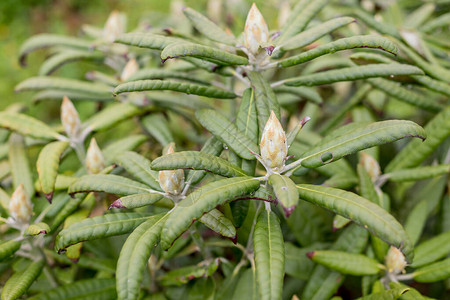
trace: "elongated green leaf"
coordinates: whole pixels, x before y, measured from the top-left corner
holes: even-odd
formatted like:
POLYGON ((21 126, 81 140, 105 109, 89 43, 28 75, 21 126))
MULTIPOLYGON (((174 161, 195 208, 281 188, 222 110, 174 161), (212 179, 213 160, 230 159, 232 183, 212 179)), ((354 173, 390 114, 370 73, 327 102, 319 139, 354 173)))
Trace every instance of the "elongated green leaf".
POLYGON ((210 86, 207 86, 190 83, 185 83, 173 81, 151 80, 139 80, 121 84, 115 88, 113 92, 116 95, 128 92, 148 91, 153 90, 170 90, 184 93, 189 94, 193 94, 212 98, 227 99, 232 99, 236 97, 236 96, 233 92, 210 86))
POLYGON ((148 68, 150 69, 143 69, 138 71, 130 76, 126 81, 131 81, 151 79, 162 79, 171 78, 184 80, 189 81, 200 84, 209 85, 209 82, 207 81, 196 78, 191 74, 183 72, 179 72, 170 70, 160 69, 148 68))
POLYGON ((11 241, 2 242, 0 245, 0 261, 2 261, 7 258, 9 257, 16 252, 20 248, 21 244, 19 241, 9 240, 11 241))
MULTIPOLYGON (((202 152, 214 155, 215 156, 219 156, 220 154, 223 150, 223 145, 221 141, 214 136, 210 137, 212 138, 209 138, 202 148, 201 151, 202 152)), ((190 171, 187 176, 186 182, 191 182, 192 186, 193 185, 197 183, 201 180, 203 179, 207 172, 205 171, 190 171)))
POLYGON ((58 46, 62 46, 71 48, 75 48, 87 50, 91 48, 92 42, 73 37, 51 34, 39 34, 33 36, 25 41, 22 45, 19 51, 19 60, 21 65, 24 66, 26 65, 26 56, 30 53, 36 50, 49 47, 58 46))
POLYGON ((109 174, 108 175, 102 174, 97 174, 95 175, 86 175, 81 177, 70 186, 68 192, 69 194, 73 194, 82 192, 95 191, 100 191, 113 194, 122 195, 131 195, 139 193, 144 193, 149 191, 148 187, 145 185, 130 179, 121 176, 109 174))
POLYGON ((92 117, 86 121, 83 125, 91 131, 100 131, 108 129, 121 122, 127 119, 139 114, 143 112, 143 110, 134 105, 127 103, 114 103, 92 117))
POLYGON ((93 70, 95 71, 90 71, 85 75, 86 79, 103 84, 114 87, 120 83, 120 79, 112 75, 107 74, 99 71, 93 70))
POLYGON ((63 299, 68 300, 85 299, 108 300, 116 298, 115 283, 115 279, 111 278, 97 278, 93 279, 87 279, 81 280, 62 286, 50 290, 29 298, 29 300, 58 300, 63 299))
POLYGON ((415 249, 415 257, 414 262, 410 265, 415 268, 421 267, 430 263, 432 263, 446 256, 450 253, 450 231, 447 231, 432 238, 418 245, 415 249))
POLYGON ((191 109, 195 110, 203 108, 211 108, 211 105, 203 99, 200 98, 193 95, 180 96, 179 94, 171 94, 164 92, 152 91, 148 93, 147 92, 146 96, 150 101, 154 103, 158 106, 165 107, 169 109, 173 109, 174 107, 179 108, 184 108, 191 109))
POLYGON ((302 166, 310 168, 318 167, 339 159, 346 155, 371 147, 395 141, 402 138, 411 136, 425 139, 426 134, 422 127, 410 121, 391 120, 389 121, 383 121, 374 123, 351 130, 345 134, 337 136, 335 139, 320 144, 302 155, 303 157, 301 162, 302 166))
POLYGON ((130 135, 114 141, 102 149, 103 156, 107 165, 111 164, 116 161, 116 157, 121 155, 124 153, 128 153, 132 150, 138 147, 148 140, 148 136, 141 134, 135 135, 130 135))
POLYGON ((392 54, 396 54, 398 50, 396 46, 388 39, 383 37, 377 36, 366 36, 356 36, 345 38, 340 39, 317 47, 311 50, 302 53, 295 56, 291 57, 281 60, 278 64, 279 67, 289 67, 304 63, 311 60, 321 56, 339 51, 350 49, 359 48, 374 48, 381 49, 392 54))
POLYGON ((45 195, 47 199, 51 202, 53 195, 57 174, 59 166, 60 158, 62 154, 67 148, 69 146, 69 142, 61 142, 57 141, 46 145, 41 151, 38 158, 37 163, 37 170, 42 191, 45 195))
POLYGON ((188 56, 197 58, 209 61, 216 64, 225 66, 234 65, 246 65, 249 63, 247 58, 226 52, 217 48, 192 43, 184 42, 185 43, 180 42, 169 45, 161 52, 161 60, 164 62, 169 59, 180 57, 188 56))
POLYGON ((44 76, 49 75, 64 65, 68 63, 82 60, 85 61, 100 61, 104 58, 104 54, 100 52, 84 51, 75 51, 71 50, 69 51, 64 51, 54 55, 45 61, 41 66, 39 73, 40 76, 44 76))
POLYGON ((391 288, 407 288, 409 289, 407 293, 402 294, 399 299, 402 300, 424 300, 428 299, 420 294, 416 289, 412 288, 411 287, 401 283, 390 282, 389 284, 391 288))
POLYGON ((426 32, 430 32, 438 28, 439 27, 446 26, 450 21, 450 13, 446 13, 431 19, 427 22, 421 27, 421 31, 426 32))
POLYGON ((152 188, 156 190, 162 191, 158 181, 158 172, 152 170, 151 165, 151 161, 139 154, 135 152, 128 151, 116 157, 116 161, 123 167, 132 175, 140 181, 148 185, 152 188))
POLYGON ((59 253, 63 252, 65 248, 82 241, 92 240, 129 233, 142 223, 148 220, 150 216, 148 214, 136 213, 113 213, 109 214, 85 219, 80 222, 75 223, 60 232, 57 237, 55 243, 55 250, 59 253))
POLYGON ((444 164, 442 165, 428 166, 410 169, 398 170, 385 174, 386 178, 391 181, 396 182, 409 181, 413 181, 425 179, 433 177, 437 177, 450 172, 450 164, 444 164))
POLYGON ((194 221, 200 218, 203 214, 228 201, 248 194, 259 189, 259 181, 250 177, 235 177, 212 182, 196 190, 180 202, 170 214, 166 222, 162 231, 161 247, 165 249, 169 248, 175 239, 179 237, 194 221))
MULTIPOLYGON (((333 231, 336 231, 342 228, 343 228, 349 224, 352 221, 348 219, 343 217, 340 215, 335 215, 334 219, 333 220, 333 231)), ((330 185, 326 185, 324 186, 328 186, 330 185)), ((332 187, 331 185, 330 187, 332 187)))
POLYGON ((41 222, 39 223, 30 225, 26 230, 25 233, 25 235, 33 235, 46 234, 50 232, 50 227, 45 223, 41 222))
POLYGON ((354 18, 348 17, 342 17, 338 18, 335 18, 306 30, 296 35, 290 39, 286 40, 280 45, 280 49, 283 51, 298 49, 308 45, 317 40, 323 36, 341 27, 349 24, 356 21, 354 18))
POLYGON ((213 22, 198 12, 188 7, 183 10, 184 15, 188 18, 195 28, 206 37, 211 40, 218 42, 234 46, 236 43, 235 38, 231 35, 228 34, 213 22))
POLYGON ((151 167, 154 170, 185 169, 204 170, 227 177, 246 176, 246 173, 238 167, 219 157, 206 153, 198 151, 182 151, 163 156, 156 159, 152 162, 151 167))
POLYGON ((8 280, 5 284, 2 290, 1 294, 1 298, 5 300, 11 300, 16 299, 25 294, 31 285, 41 272, 44 266, 45 261, 41 259, 30 263, 24 270, 14 273, 8 280))
POLYGON ((134 230, 127 239, 121 251, 117 265, 116 280, 116 286, 118 297, 118 299, 138 299, 140 291, 140 286, 145 268, 152 249, 160 238, 161 229, 168 215, 160 214, 151 217, 134 230))
POLYGON ((127 33, 121 35, 115 39, 115 43, 119 43, 134 46, 144 48, 154 49, 159 50, 163 50, 167 46, 173 43, 182 41, 181 39, 166 36, 148 33, 127 33))
POLYGON ((320 95, 320 94, 315 91, 314 89, 306 87, 294 87, 281 86, 279 87, 274 88, 275 93, 287 93, 295 95, 306 99, 310 101, 319 105, 323 105, 323 100, 320 95))
POLYGON ((442 94, 448 96, 446 97, 450 97, 450 89, 449 85, 444 82, 437 80, 431 78, 427 76, 413 75, 411 77, 418 82, 427 88, 431 90, 442 94))
POLYGON ((35 94, 32 99, 33 102, 39 102, 45 100, 55 100, 60 101, 65 95, 72 101, 87 101, 106 102, 110 102, 115 100, 111 93, 109 96, 105 95, 101 96, 85 92, 59 90, 47 89, 49 90, 44 90, 35 94))
POLYGON ((0 113, 0 127, 7 128, 11 130, 16 131, 24 135, 29 136, 40 139, 51 140, 57 139, 61 136, 53 129, 44 123, 32 117, 23 114, 4 111, 0 113))
POLYGON ((71 92, 83 92, 95 95, 99 97, 110 97, 112 92, 112 88, 105 85, 87 82, 79 80, 55 77, 41 76, 39 77, 33 77, 26 80, 18 84, 15 88, 15 92, 30 91, 37 91, 45 89, 60 90, 71 92))
POLYGON ((27 193, 30 198, 34 193, 34 188, 31 170, 30 169, 27 151, 25 144, 24 138, 18 134, 14 133, 10 135, 9 142, 9 162, 11 169, 11 173, 13 181, 13 186, 15 190, 22 183, 27 193))
POLYGON ((350 13, 355 16, 358 20, 360 20, 364 23, 378 32, 385 35, 392 36, 397 37, 395 38, 401 39, 401 37, 398 31, 395 26, 392 25, 387 22, 379 22, 375 19, 373 15, 369 13, 358 7, 356 8, 351 10, 350 13))
POLYGON ((163 286, 176 285, 180 285, 188 283, 189 281, 197 278, 208 277, 215 273, 219 265, 220 260, 217 258, 210 261, 204 261, 194 266, 190 266, 184 267, 170 271, 162 276, 158 278, 163 286))
POLYGON ((407 236, 406 232, 396 219, 379 206, 355 194, 341 190, 332 188, 305 184, 296 185, 298 187, 300 198, 323 207, 352 220, 389 244, 399 248, 404 254, 408 262, 412 262, 414 256, 413 245, 407 236))
POLYGON ((233 240, 237 239, 236 238, 236 230, 233 224, 223 213, 216 209, 214 209, 206 213, 198 220, 202 223, 214 231, 220 234, 233 240))
POLYGON ((162 199, 164 197, 160 194, 154 193, 143 193, 141 194, 136 194, 119 198, 112 203, 109 208, 125 208, 130 209, 137 208, 153 204, 162 199))
POLYGON ((313 86, 333 83, 343 81, 351 81, 376 77, 387 77, 393 75, 423 75, 423 71, 416 67, 410 65, 393 63, 394 64, 375 64, 351 67, 344 68, 316 73, 308 75, 304 75, 297 77, 295 77, 285 81, 285 85, 292 86, 313 86))
POLYGON ((269 182, 273 188, 278 201, 280 202, 284 210, 286 216, 289 216, 296 207, 299 200, 299 194, 294 182, 288 177, 283 175, 275 174, 269 175, 269 182))
POLYGON ((342 251, 328 250, 320 250, 307 253, 308 257, 315 262, 319 263, 331 269, 339 272, 344 274, 360 276, 363 275, 373 275, 378 273, 382 270, 381 266, 376 260, 361 254, 347 253, 342 251))
POLYGON ((142 119, 142 125, 161 145, 166 146, 175 140, 169 128, 168 122, 166 118, 163 114, 152 114, 147 116, 142 119))
POLYGON ((450 278, 450 258, 446 259, 435 263, 418 269, 413 273, 413 277, 415 281, 420 282, 434 282, 450 278))
POLYGON ((267 211, 263 211, 258 218, 255 228, 253 241, 254 245, 254 251, 256 267, 256 275, 258 284, 260 299, 281 299, 282 295, 283 286, 285 253, 283 237, 278 218, 273 212, 267 211))
POLYGON ((307 247, 303 248, 299 248, 295 246, 291 243, 287 242, 285 245, 285 272, 289 275, 302 280, 308 280, 313 270, 314 264, 311 260, 307 258, 306 253, 315 250, 320 250, 324 249, 330 245, 323 243, 315 243, 307 247))
POLYGON ((204 109, 196 112, 196 116, 200 123, 215 136, 241 157, 245 159, 252 160, 256 157, 250 152, 259 152, 257 145, 245 135, 237 129, 237 127, 226 118, 212 109, 204 109))
POLYGON ((409 291, 409 288, 405 288, 401 287, 403 288, 395 288, 388 290, 380 292, 373 293, 369 295, 356 299, 358 300, 395 300, 399 298, 400 296, 409 291))
MULTIPOLYGON (((368 80, 371 85, 391 96, 399 100, 426 110, 433 112, 438 112, 442 110, 443 106, 435 101, 434 99, 430 99, 425 96, 419 94, 400 86, 396 83, 382 78, 373 78, 368 80)), ((387 64, 379 64, 382 66, 387 64)))
POLYGON ((254 268, 251 268, 244 270, 235 288, 232 299, 242 299, 255 300, 260 299, 258 296, 256 277, 254 268))
POLYGON ((450 106, 447 106, 443 111, 438 114, 424 127, 427 133, 427 140, 422 143, 418 141, 412 141, 397 154, 393 160, 386 166, 385 171, 390 172, 396 170, 409 168, 417 166, 425 160, 444 140, 450 136, 450 106))

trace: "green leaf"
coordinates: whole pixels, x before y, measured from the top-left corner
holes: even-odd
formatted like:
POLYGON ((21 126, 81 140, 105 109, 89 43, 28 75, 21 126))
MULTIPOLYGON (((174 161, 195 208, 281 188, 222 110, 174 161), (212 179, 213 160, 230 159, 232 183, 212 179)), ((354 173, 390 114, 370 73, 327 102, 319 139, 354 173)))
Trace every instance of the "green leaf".
POLYGON ((381 265, 376 260, 361 254, 347 253, 342 251, 328 250, 320 250, 316 251, 308 252, 307 255, 310 259, 340 273, 344 274, 360 276, 365 275, 374 275, 378 273, 382 270, 381 265))
POLYGON ((111 164, 116 161, 116 157, 125 153, 130 153, 134 149, 138 147, 148 140, 148 136, 141 134, 133 135, 126 136, 117 140, 115 140, 102 149, 103 156, 107 165, 111 164))
POLYGON ((211 84, 207 81, 196 78, 190 73, 174 71, 170 70, 162 69, 147 68, 149 69, 142 69, 131 75, 127 80, 127 82, 131 81, 151 79, 162 79, 171 78, 184 80, 189 81, 196 83, 206 85, 211 84))
POLYGON ((434 282, 450 278, 450 258, 449 258, 418 269, 412 274, 415 281, 420 282, 434 282))
POLYGON ((401 283, 390 282, 389 284, 391 288, 406 288, 410 290, 406 293, 402 294, 398 299, 403 300, 429 300, 430 298, 425 297, 420 294, 416 289, 412 288, 411 287, 401 283))
POLYGON ((260 299, 281 299, 282 295, 284 274, 285 254, 283 236, 278 218, 273 212, 265 210, 259 216, 256 223, 253 240, 256 269, 256 275, 258 284, 260 299))
POLYGON ((105 300, 116 299, 115 283, 115 279, 111 278, 95 278, 93 279, 89 279, 79 280, 69 284, 55 288, 32 297, 28 300, 59 300, 63 299, 67 300, 88 299, 105 300))
POLYGON ((43 63, 39 71, 39 76, 44 76, 49 75, 64 65, 71 62, 80 61, 89 61, 100 62, 106 57, 102 52, 82 51, 66 50, 56 54, 52 56, 43 63))
POLYGON ((184 267, 170 271, 162 276, 158 278, 162 285, 166 286, 175 285, 181 285, 185 284, 194 279, 199 278, 204 278, 209 277, 214 274, 218 267, 220 262, 219 257, 210 261, 205 261, 201 262, 197 265, 184 267))
POLYGON ((354 18, 348 17, 339 17, 320 24, 303 31, 289 39, 282 43, 281 42, 280 49, 282 51, 286 51, 301 48, 308 45, 324 36, 333 31, 343 26, 347 25, 356 21, 354 18))
POLYGON ((173 58, 189 56, 209 61, 216 64, 224 66, 237 65, 246 65, 249 63, 247 58, 226 52, 217 48, 186 42, 180 42, 178 43, 174 43, 165 47, 161 54, 161 58, 162 62, 166 61, 173 58))
POLYGON ((44 123, 32 117, 23 114, 4 111, 0 112, 0 127, 6 128, 19 133, 23 135, 30 136, 38 139, 53 140, 58 139, 60 136, 56 131, 44 123))
POLYGON ((226 99, 232 99, 237 96, 232 92, 211 86, 207 86, 190 83, 186 83, 173 81, 151 80, 139 80, 121 84, 116 87, 113 92, 115 96, 127 92, 134 92, 156 90, 170 90, 184 93, 191 94, 213 98, 226 99))
POLYGON ((303 87, 304 86, 299 87, 295 87, 279 86, 280 87, 275 87, 274 90, 277 93, 286 93, 298 96, 310 101, 314 103, 319 105, 323 105, 323 100, 319 93, 316 92, 313 88, 303 87))
POLYGON ((322 45, 310 50, 297 55, 282 60, 278 62, 278 66, 283 68, 294 66, 314 59, 321 56, 339 51, 350 49, 359 48, 374 48, 381 49, 392 54, 396 55, 398 51, 397 47, 389 39, 379 36, 364 35, 360 36, 355 36, 344 38, 322 45))
POLYGON ((241 299, 254 300, 261 299, 258 297, 257 284, 255 277, 255 272, 254 268, 251 268, 244 270, 235 288, 232 299, 241 299))
POLYGON ((410 77, 414 78, 413 79, 421 84, 425 87, 431 90, 442 94, 448 96, 446 97, 450 97, 450 89, 449 85, 444 82, 437 80, 431 78, 427 76, 414 75, 410 77))
POLYGON ((89 129, 89 132, 106 130, 127 119, 142 113, 143 109, 136 106, 128 103, 114 103, 94 115, 83 123, 84 127, 89 129))
POLYGON ((255 91, 250 88, 245 90, 243 94, 241 103, 237 114, 236 123, 237 128, 248 137, 256 144, 258 143, 258 129, 256 105, 255 91))
POLYGON ((163 114, 150 114, 142 119, 142 125, 162 146, 166 146, 175 140, 169 128, 169 124, 166 118, 163 114))
POLYGON ((46 234, 50 232, 50 226, 45 223, 41 222, 39 223, 30 225, 25 231, 25 235, 30 235, 32 236, 42 234, 46 234))
POLYGON ((445 164, 441 165, 427 166, 422 167, 407 169, 393 171, 384 175, 387 179, 393 182, 414 181, 426 179, 440 176, 446 174, 450 172, 450 164, 445 164))
POLYGON ((303 248, 299 248, 295 246, 291 243, 287 242, 285 245, 285 270, 286 274, 305 281, 309 279, 312 272, 315 264, 311 260, 307 258, 306 253, 314 250, 318 250, 325 249, 328 245, 324 243, 315 243, 307 247, 303 248))
MULTIPOLYGON (((433 112, 438 112, 442 110, 443 106, 436 101, 424 95, 419 94, 405 88, 392 81, 386 79, 380 78, 372 78, 367 81, 373 86, 387 94, 401 101, 423 109, 433 112)), ((382 66, 387 64, 378 64, 382 66)))
POLYGON ((412 262, 414 256, 413 245, 407 236, 406 232, 397 220, 379 206, 373 203, 368 200, 350 192, 337 189, 306 184, 300 184, 296 186, 298 187, 300 198, 323 207, 352 220, 389 244, 399 248, 404 254, 408 262, 412 262))
POLYGON ((379 22, 375 19, 373 15, 369 13, 358 7, 357 8, 350 10, 351 14, 355 16, 358 20, 360 20, 364 23, 378 32, 385 35, 390 36, 397 37, 395 38, 401 39, 401 37, 396 27, 387 22, 379 22))
POLYGON ((294 182, 288 177, 284 175, 273 174, 269 176, 269 184, 271 184, 273 188, 278 201, 280 202, 284 210, 286 216, 288 217, 296 207, 299 200, 299 194, 294 182))
POLYGON ((135 178, 151 187, 151 188, 159 191, 163 191, 162 190, 159 184, 157 171, 152 170, 151 165, 151 161, 139 154, 135 152, 127 151, 116 157, 116 161, 129 173, 135 177, 135 178))
POLYGON ((358 300, 393 300, 397 299, 402 295, 410 290, 410 288, 396 288, 392 289, 380 292, 374 293, 371 294, 357 299, 358 300))
POLYGON ((202 223, 214 231, 220 234, 233 240, 237 239, 236 238, 236 230, 233 224, 223 213, 216 209, 214 209, 206 213, 198 220, 202 223))
POLYGON ((411 265, 412 267, 417 268, 434 262, 446 256, 450 253, 450 231, 447 231, 436 236, 426 241, 419 244, 415 249, 415 257, 414 261, 411 265))
POLYGON ((405 64, 391 63, 393 64, 374 64, 350 67, 316 73, 292 78, 285 81, 284 84, 288 86, 313 86, 327 84, 344 81, 351 81, 376 77, 387 77, 393 75, 423 75, 423 71, 416 67, 405 64))
POLYGON ((48 144, 43 148, 39 154, 36 165, 42 192, 44 193, 47 199, 51 202, 53 195, 56 180, 59 166, 60 158, 62 154, 67 148, 69 146, 69 142, 56 141, 48 144))
POLYGON ((427 140, 422 143, 418 141, 412 141, 398 153, 395 157, 385 168, 385 172, 389 173, 395 170, 410 168, 418 166, 446 139, 450 136, 450 106, 448 106, 433 118, 424 128, 427 133, 427 140))
POLYGON ((55 90, 50 89, 46 90, 36 93, 31 100, 35 103, 45 100, 54 100, 61 101, 65 95, 72 101, 87 101, 106 102, 110 102, 115 100, 111 93, 109 96, 101 96, 94 94, 86 92, 55 90))
POLYGON ((27 267, 23 270, 15 273, 7 280, 2 290, 1 295, 2 300, 11 300, 16 299, 25 294, 28 290, 31 285, 40 274, 45 264, 44 260, 40 259, 29 263, 27 267))
POLYGON ((226 44, 233 46, 236 44, 235 38, 231 35, 228 34, 209 19, 198 12, 191 8, 187 7, 183 11, 184 14, 198 31, 210 40, 226 44))
POLYGON ((26 191, 29 197, 31 198, 35 191, 34 190, 32 175, 29 164, 27 151, 24 138, 18 134, 14 133, 10 135, 8 145, 9 143, 9 162, 11 169, 11 173, 13 181, 13 186, 15 190, 20 184, 23 184, 26 191))
POLYGON ((109 208, 125 208, 130 209, 137 208, 153 204, 162 199, 164 197, 160 194, 154 193, 143 193, 141 194, 136 194, 119 198, 112 203, 109 208))
POLYGON ((178 204, 171 212, 163 228, 162 233, 161 247, 165 249, 169 248, 174 241, 186 230, 188 229, 192 222, 200 218, 203 214, 228 201, 246 195, 255 191, 259 188, 259 180, 249 177, 235 177, 212 182, 205 185, 195 191, 178 203, 178 204))
POLYGON ((122 195, 133 195, 133 194, 149 192, 149 190, 147 186, 122 176, 115 175, 109 174, 98 174, 94 175, 86 175, 81 177, 70 186, 68 192, 69 194, 73 194, 83 192, 96 191, 100 191, 113 194, 122 195))
MULTIPOLYGON (((333 220, 333 231, 336 231, 342 228, 343 228, 349 224, 352 221, 348 219, 343 217, 340 215, 335 215, 334 219, 333 220)), ((326 185, 324 186, 328 186, 330 185, 326 185)))
POLYGON ((163 50, 167 46, 173 43, 182 41, 181 39, 154 34, 148 33, 127 33, 123 34, 116 38, 114 42, 138 47, 159 50, 163 50))
POLYGON ((201 170, 205 170, 225 177, 246 176, 247 174, 240 168, 219 157, 206 153, 198 151, 184 151, 180 152, 177 152, 157 158, 152 162, 151 167, 154 170, 188 169, 201 170))
POLYGON ((169 109, 180 108, 185 108, 195 110, 203 108, 211 108, 211 105, 205 100, 200 98, 193 95, 186 95, 183 97, 176 93, 170 94, 165 92, 151 91, 152 92, 146 93, 146 97, 157 106, 164 107, 169 109))
POLYGON ((19 83, 15 88, 15 92, 30 91, 36 91, 45 89, 60 90, 71 92, 82 92, 91 94, 95 95, 99 97, 110 97, 112 92, 112 88, 108 86, 101 84, 92 83, 74 79, 61 78, 57 77, 41 76, 39 77, 33 77, 19 83))
POLYGON ((238 129, 235 124, 232 123, 226 118, 212 109, 203 109, 196 112, 196 116, 200 123, 215 136, 241 157, 245 159, 252 160, 256 157, 250 152, 259 152, 258 146, 238 129))
POLYGON ((319 144, 303 154, 301 165, 308 168, 315 168, 337 160, 345 156, 367 148, 395 141, 402 138, 411 136, 425 139, 426 134, 423 128, 411 121, 389 120, 374 123, 351 130, 344 134, 339 135, 334 139, 319 143, 319 144))
POLYGON ((134 230, 137 226, 151 218, 148 214, 136 213, 112 213, 105 215, 85 219, 80 222, 75 223, 63 230, 57 235, 55 243, 55 249, 58 253, 62 253, 66 248, 79 242, 104 238, 128 233, 134 230))
POLYGON ((66 36, 53 34, 39 34, 33 36, 25 41, 20 48, 19 53, 19 60, 21 65, 24 66, 26 65, 26 58, 28 54, 39 49, 41 49, 56 46, 60 46, 80 49, 87 50, 91 48, 92 42, 73 37, 66 36))
POLYGON ((2 261, 8 258, 18 250, 19 250, 20 246, 21 246, 21 242, 13 240, 9 240, 11 241, 5 241, 1 243, 0 244, 0 261, 2 261))
POLYGON ((139 298, 141 281, 142 281, 144 271, 152 249, 160 238, 161 230, 167 215, 163 214, 159 214, 151 217, 134 230, 127 239, 121 251, 117 265, 116 280, 116 287, 119 300, 130 300, 139 298))

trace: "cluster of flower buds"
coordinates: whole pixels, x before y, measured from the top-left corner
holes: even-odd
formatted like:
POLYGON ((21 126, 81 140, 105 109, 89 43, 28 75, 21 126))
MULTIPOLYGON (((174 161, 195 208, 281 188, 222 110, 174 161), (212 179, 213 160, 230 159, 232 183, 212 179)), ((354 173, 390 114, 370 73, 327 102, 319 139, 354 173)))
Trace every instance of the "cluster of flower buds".
POLYGON ((97 174, 99 173, 106 167, 104 158, 103 157, 102 153, 95 139, 96 138, 92 138, 89 145, 86 156, 86 160, 85 162, 87 170, 89 174, 97 174))
POLYGON ((27 193, 23 185, 24 184, 20 184, 14 192, 10 200, 9 207, 9 211, 10 215, 16 223, 23 224, 28 224, 31 218, 33 206, 27 193))
POLYGON ((269 32, 268 27, 262 15, 254 3, 253 4, 247 16, 244 33, 244 44, 246 48, 252 55, 257 56, 261 46, 263 48, 269 40, 269 32))
POLYGON ((103 31, 103 39, 108 42, 112 43, 118 36, 126 32, 126 18, 124 14, 117 11, 113 11, 109 16, 105 24, 103 31))
POLYGON ((379 165, 377 161, 370 155, 363 152, 361 152, 360 155, 360 162, 363 166, 364 168, 370 176, 372 181, 375 182, 377 179, 381 174, 380 166, 379 165))
POLYGON ((80 138, 81 134, 81 122, 77 111, 73 104, 68 97, 64 96, 61 107, 61 121, 65 131, 70 139, 71 140, 76 141, 80 138))
POLYGON ((286 135, 283 129, 281 124, 272 110, 270 116, 264 128, 261 139, 260 146, 261 158, 264 165, 269 168, 276 172, 280 172, 284 168, 288 150, 287 141, 286 135))
POLYGON ((395 274, 403 273, 405 272, 405 268, 407 265, 407 263, 403 254, 399 249, 393 246, 391 246, 385 258, 385 265, 387 269, 388 273, 395 274))
MULTIPOLYGON (((165 170, 159 171, 159 183, 161 187, 167 194, 176 195, 180 195, 183 190, 184 186, 184 169, 178 169, 176 170, 165 170)), ((167 149, 163 154, 167 155, 175 152, 175 143, 170 143, 167 149)))

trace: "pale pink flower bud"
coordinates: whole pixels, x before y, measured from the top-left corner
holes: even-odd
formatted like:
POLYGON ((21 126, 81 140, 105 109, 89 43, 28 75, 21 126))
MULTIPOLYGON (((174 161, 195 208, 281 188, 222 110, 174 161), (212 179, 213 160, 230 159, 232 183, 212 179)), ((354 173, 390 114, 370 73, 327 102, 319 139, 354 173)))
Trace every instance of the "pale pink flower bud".
POLYGON ((385 258, 385 264, 389 273, 398 274, 404 272, 405 268, 407 265, 407 263, 403 254, 399 249, 393 246, 391 246, 385 258))
POLYGON ((245 25, 244 36, 245 47, 254 55, 257 54, 260 46, 268 42, 269 38, 269 33, 267 25, 262 15, 254 3, 253 4, 248 14, 245 25))
MULTIPOLYGON (((184 169, 178 169, 176 170, 165 170, 159 171, 159 183, 161 187, 166 193, 174 195, 179 195, 182 191, 184 187, 184 169)), ((174 147, 174 143, 171 143, 168 148, 165 154, 170 154, 175 152, 174 147)))
POLYGON ((373 182, 381 175, 381 172, 379 164, 372 156, 361 151, 360 156, 360 162, 363 166, 370 176, 373 182))
POLYGON ((72 139, 76 139, 80 136, 81 132, 81 122, 77 111, 73 104, 68 97, 64 96, 61 107, 61 121, 66 133, 67 133, 68 137, 72 139))
POLYGON ((33 206, 30 200, 28 195, 25 190, 23 184, 20 184, 14 192, 11 197, 9 205, 9 212, 11 217, 17 222, 25 224, 28 224, 31 218, 32 214, 32 210, 33 206))
POLYGON ((120 77, 121 80, 124 81, 128 80, 131 76, 139 70, 139 66, 135 58, 133 58, 128 61, 123 70, 120 77))
POLYGON ((286 136, 281 124, 272 110, 271 114, 264 128, 260 144, 261 157, 267 167, 278 170, 284 167, 288 149, 286 136))
POLYGON ((105 167, 105 162, 101 151, 95 139, 96 138, 92 138, 89 145, 86 156, 86 167, 89 174, 97 174, 101 172, 105 167))
POLYGON ((120 13, 117 11, 113 11, 109 16, 105 24, 105 26, 103 30, 103 39, 108 42, 114 42, 115 39, 120 35, 124 33, 125 33, 126 27, 126 18, 124 14, 120 13))

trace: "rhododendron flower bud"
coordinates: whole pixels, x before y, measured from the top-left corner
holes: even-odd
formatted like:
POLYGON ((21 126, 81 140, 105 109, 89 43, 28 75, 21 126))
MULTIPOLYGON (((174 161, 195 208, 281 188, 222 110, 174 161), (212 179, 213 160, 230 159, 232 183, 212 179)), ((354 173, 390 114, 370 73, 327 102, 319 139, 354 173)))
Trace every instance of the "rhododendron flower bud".
POLYGON ((124 33, 125 33, 126 27, 126 18, 124 14, 120 13, 117 11, 113 11, 109 16, 105 24, 103 31, 103 38, 108 42, 114 42, 115 39, 120 35, 124 33))
POLYGON ((258 52, 260 46, 268 42, 269 38, 269 33, 267 25, 262 15, 254 3, 253 4, 248 14, 245 25, 244 36, 245 47, 254 55, 258 52))
POLYGON ((92 138, 89 145, 86 156, 86 167, 89 174, 97 174, 101 172, 105 167, 105 162, 101 151, 95 139, 96 138, 92 138))
POLYGON ((393 246, 391 246, 386 256, 385 260, 385 264, 389 273, 398 274, 404 272, 404 270, 407 264, 404 256, 402 252, 397 248, 393 246))
POLYGON ((77 139, 80 135, 81 131, 81 122, 77 111, 73 104, 68 97, 64 96, 61 107, 61 121, 64 128, 69 138, 73 139, 77 139))
MULTIPOLYGON (((184 187, 184 169, 178 169, 176 170, 165 170, 159 171, 159 183, 161 187, 166 193, 174 195, 179 195, 182 191, 184 187)), ((175 152, 174 147, 174 143, 171 143, 168 148, 165 154, 170 154, 175 152)))
POLYGON ((33 206, 22 183, 17 188, 12 195, 9 205, 9 212, 11 217, 17 222, 25 224, 28 224, 31 218, 32 214, 32 210, 33 206))
POLYGON ((284 167, 288 149, 286 136, 281 124, 272 110, 271 114, 264 128, 260 144, 261 157, 266 166, 271 168, 275 170, 278 170, 284 167))
POLYGON ((378 163, 373 157, 368 154, 361 152, 360 155, 360 162, 363 166, 370 176, 372 181, 374 181, 380 176, 381 172, 380 167, 378 163))
POLYGON ((124 81, 128 80, 131 76, 139 70, 139 66, 135 58, 133 58, 128 61, 123 70, 120 77, 121 80, 124 81))

